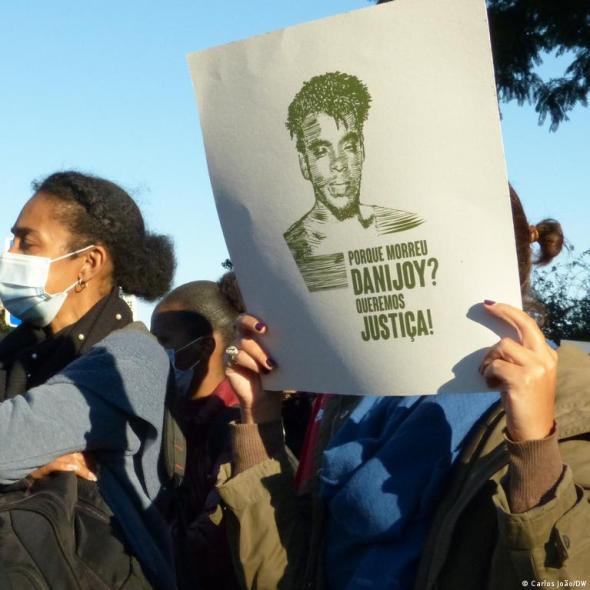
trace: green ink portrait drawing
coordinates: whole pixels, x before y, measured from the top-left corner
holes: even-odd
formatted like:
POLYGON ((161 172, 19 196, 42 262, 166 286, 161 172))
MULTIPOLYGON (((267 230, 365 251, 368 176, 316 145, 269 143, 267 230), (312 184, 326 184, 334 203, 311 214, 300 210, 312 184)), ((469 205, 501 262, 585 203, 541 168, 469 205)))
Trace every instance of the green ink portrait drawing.
POLYGON ((356 76, 339 72, 331 72, 313 77, 304 83, 289 105, 286 126, 296 146, 302 177, 312 185, 315 201, 313 207, 287 230, 284 236, 307 287, 310 292, 348 287, 342 236, 352 235, 359 231, 379 236, 408 230, 422 224, 423 220, 417 214, 406 211, 362 203, 360 199, 362 174, 365 157, 364 125, 368 117, 372 99, 367 86, 356 76))

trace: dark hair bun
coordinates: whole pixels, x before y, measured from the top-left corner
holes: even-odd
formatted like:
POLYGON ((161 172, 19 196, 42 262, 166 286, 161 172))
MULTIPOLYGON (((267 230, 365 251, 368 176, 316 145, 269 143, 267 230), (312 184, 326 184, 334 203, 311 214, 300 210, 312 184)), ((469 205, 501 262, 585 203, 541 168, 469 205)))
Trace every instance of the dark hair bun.
POLYGON ((173 244, 169 236, 146 233, 143 242, 143 247, 135 250, 126 263, 118 265, 115 270, 115 280, 125 293, 134 295, 152 301, 160 297, 170 289, 174 274, 176 264, 173 244))
POLYGON ((538 233, 539 254, 535 262, 539 265, 546 265, 561 252, 564 244, 564 237, 562 228, 559 222, 553 219, 545 219, 535 226, 538 233))

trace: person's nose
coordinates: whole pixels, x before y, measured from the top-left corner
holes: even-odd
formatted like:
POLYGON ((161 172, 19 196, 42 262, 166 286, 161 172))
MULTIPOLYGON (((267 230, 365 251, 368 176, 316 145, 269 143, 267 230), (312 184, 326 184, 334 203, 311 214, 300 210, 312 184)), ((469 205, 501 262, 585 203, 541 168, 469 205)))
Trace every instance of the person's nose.
POLYGON ((347 167, 347 162, 345 156, 342 154, 340 154, 336 157, 335 157, 331 163, 331 167, 334 172, 343 172, 347 167))

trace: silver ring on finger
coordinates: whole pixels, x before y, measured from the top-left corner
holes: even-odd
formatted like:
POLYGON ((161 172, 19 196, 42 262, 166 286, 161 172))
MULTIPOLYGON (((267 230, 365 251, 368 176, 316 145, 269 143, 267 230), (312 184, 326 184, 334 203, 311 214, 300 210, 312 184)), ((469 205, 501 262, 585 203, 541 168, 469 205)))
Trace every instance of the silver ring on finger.
POLYGON ((236 358, 240 351, 238 347, 234 345, 231 345, 225 349, 225 362, 227 366, 233 366, 236 362, 236 358))

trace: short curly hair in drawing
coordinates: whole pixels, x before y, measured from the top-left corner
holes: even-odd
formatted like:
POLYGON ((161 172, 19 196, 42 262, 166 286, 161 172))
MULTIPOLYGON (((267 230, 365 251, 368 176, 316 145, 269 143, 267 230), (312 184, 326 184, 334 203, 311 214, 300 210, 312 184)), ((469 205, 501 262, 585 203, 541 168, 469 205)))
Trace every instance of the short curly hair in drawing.
POLYGON ((371 101, 371 97, 366 86, 356 76, 338 72, 331 72, 316 76, 305 82, 289 106, 286 126, 292 138, 297 137, 297 148, 300 152, 304 151, 302 123, 309 114, 325 113, 338 121, 343 121, 348 114, 353 114, 359 135, 362 135, 362 128, 368 116, 371 101))

